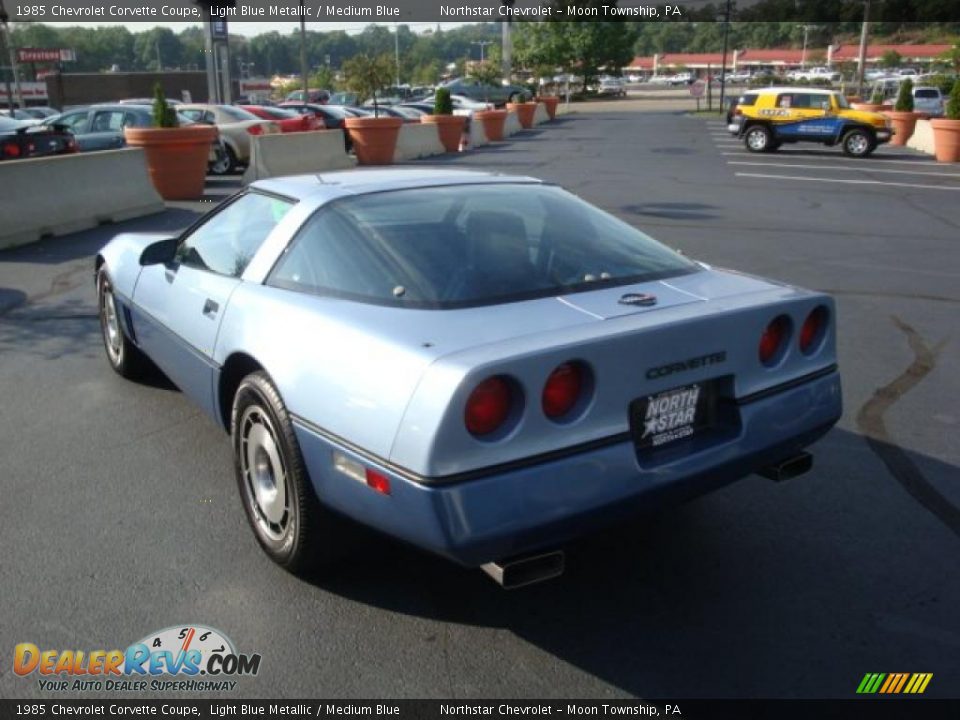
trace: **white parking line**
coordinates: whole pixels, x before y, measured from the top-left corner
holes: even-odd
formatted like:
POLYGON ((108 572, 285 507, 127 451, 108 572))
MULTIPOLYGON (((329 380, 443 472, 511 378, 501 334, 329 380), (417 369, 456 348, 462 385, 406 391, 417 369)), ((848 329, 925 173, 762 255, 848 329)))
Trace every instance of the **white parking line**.
MULTIPOLYGON (((934 160, 925 158, 919 158, 916 160, 909 160, 887 159, 870 157, 866 158, 851 159, 851 161, 861 164, 876 163, 892 163, 901 164, 939 166, 934 160)), ((829 161, 836 162, 840 157, 839 152, 837 156, 815 155, 802 155, 798 153, 782 153, 775 156, 767 156, 771 160, 790 158, 802 159, 803 161, 814 160, 829 161)), ((722 153, 723 155, 744 157, 744 153, 722 153)), ((754 156, 758 159, 762 156, 754 156)))
POLYGON ((960 185, 956 186, 948 186, 932 185, 909 183, 887 182, 874 180, 859 180, 794 176, 768 174, 754 173, 738 173, 734 174, 739 177, 746 177, 764 179, 774 179, 804 181, 813 181, 827 183, 859 184, 876 185, 925 189, 960 191, 960 185))
POLYGON ((744 166, 756 166, 824 170, 854 171, 878 173, 884 173, 907 174, 949 178, 960 178, 960 173, 936 172, 931 172, 897 169, 871 168, 852 166, 835 166, 795 164, 739 161, 727 161, 727 165, 744 166))

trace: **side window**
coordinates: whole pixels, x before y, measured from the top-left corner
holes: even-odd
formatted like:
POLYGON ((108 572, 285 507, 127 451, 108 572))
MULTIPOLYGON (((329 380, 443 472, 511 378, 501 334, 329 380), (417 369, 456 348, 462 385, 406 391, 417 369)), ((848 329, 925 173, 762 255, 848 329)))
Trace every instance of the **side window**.
POLYGON ((201 110, 193 109, 185 109, 180 111, 181 114, 187 117, 194 122, 200 122, 203 114, 201 110))
POLYGON ((91 132, 97 133, 106 132, 122 132, 124 115, 123 111, 99 111, 94 114, 91 126, 91 132))
POLYGON ((85 131, 88 112, 77 112, 63 115, 58 121, 58 123, 66 125, 75 133, 81 133, 85 131))
POLYGON ((793 107, 793 94, 780 94, 777 99, 777 108, 784 108, 788 109, 793 107))
POLYGON ((187 236, 178 248, 176 258, 181 264, 233 277, 240 277, 256 252, 270 233, 292 206, 292 202, 257 193, 249 193, 237 199, 187 236))
POLYGON ((123 119, 123 127, 150 127, 152 124, 152 118, 151 118, 145 114, 140 114, 129 112, 125 112, 123 119))
POLYGON ((216 121, 213 112, 209 111, 203 113, 201 121, 203 123, 213 125, 216 121))

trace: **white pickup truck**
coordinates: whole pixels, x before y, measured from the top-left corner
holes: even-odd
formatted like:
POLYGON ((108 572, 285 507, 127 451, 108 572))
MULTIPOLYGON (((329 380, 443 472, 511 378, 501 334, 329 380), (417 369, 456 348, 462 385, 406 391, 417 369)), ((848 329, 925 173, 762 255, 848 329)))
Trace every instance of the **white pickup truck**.
POLYGON ((839 82, 842 78, 841 73, 830 68, 821 66, 807 69, 794 70, 788 74, 788 77, 793 80, 810 82, 815 80, 824 79, 833 82, 839 82))

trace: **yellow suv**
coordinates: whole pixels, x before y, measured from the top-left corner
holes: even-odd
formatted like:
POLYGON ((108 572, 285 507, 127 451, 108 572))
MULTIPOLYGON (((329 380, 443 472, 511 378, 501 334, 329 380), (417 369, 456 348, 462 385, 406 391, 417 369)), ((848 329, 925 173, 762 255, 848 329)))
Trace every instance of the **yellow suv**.
POLYGON ((749 91, 739 98, 728 128, 733 135, 743 138, 746 148, 752 152, 772 152, 784 143, 817 142, 829 146, 840 145, 845 154, 852 157, 865 157, 872 153, 878 145, 890 141, 893 131, 887 119, 879 113, 853 110, 842 94, 828 89, 795 87, 772 87, 749 91))

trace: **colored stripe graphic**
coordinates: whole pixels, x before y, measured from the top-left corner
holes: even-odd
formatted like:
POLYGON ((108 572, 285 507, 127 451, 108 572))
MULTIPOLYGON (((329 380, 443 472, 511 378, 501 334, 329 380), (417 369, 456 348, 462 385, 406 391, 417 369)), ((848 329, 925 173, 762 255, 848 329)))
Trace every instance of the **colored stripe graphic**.
POLYGON ((866 673, 862 679, 856 690, 856 694, 923 694, 932 679, 933 673, 866 673))

